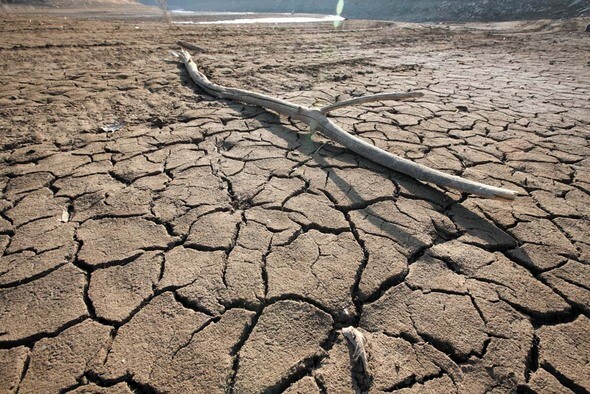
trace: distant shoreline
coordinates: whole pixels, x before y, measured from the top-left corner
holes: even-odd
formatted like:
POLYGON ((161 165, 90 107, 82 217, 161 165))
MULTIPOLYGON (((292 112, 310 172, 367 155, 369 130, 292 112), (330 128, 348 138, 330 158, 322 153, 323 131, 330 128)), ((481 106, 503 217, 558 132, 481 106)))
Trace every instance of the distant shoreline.
POLYGON ((191 20, 173 21, 172 23, 180 25, 192 24, 205 25, 212 25, 216 24, 220 25, 235 24, 273 24, 296 23, 340 23, 346 19, 337 15, 295 14, 288 13, 276 14, 247 12, 243 13, 237 12, 216 12, 198 11, 170 10, 171 13, 180 17, 187 18, 192 16, 199 20, 191 20), (202 20, 203 17, 215 17, 216 15, 218 18, 211 20, 202 20), (245 16, 249 17, 243 17, 231 19, 224 19, 228 17, 245 16))
MULTIPOLYGON (((375 0, 368 2, 364 0, 345 0, 342 16, 349 19, 386 20, 405 22, 484 22, 547 19, 563 19, 590 15, 590 6, 587 2, 575 0, 517 0, 495 1, 471 0, 395 0, 375 0)), ((280 14, 284 13, 336 15, 336 0, 320 2, 316 0, 229 0, 221 2, 217 0, 203 0, 196 2, 185 0, 167 0, 171 9, 181 9, 187 12, 229 12, 240 13, 247 12, 280 14)), ((148 3, 154 0, 142 0, 148 3)))
MULTIPOLYGON (((23 15, 47 15, 66 16, 96 19, 133 19, 160 18, 163 14, 162 9, 154 5, 144 4, 137 2, 115 2, 89 1, 83 4, 64 1, 59 2, 14 3, 0 5, 0 15, 18 14, 23 15)), ((349 10, 345 7, 342 17, 348 19, 388 22, 411 23, 483 23, 529 21, 568 19, 590 16, 590 6, 570 7, 566 16, 553 13, 541 16, 539 9, 533 17, 524 18, 516 12, 512 18, 500 17, 496 19, 490 18, 479 18, 482 14, 482 9, 472 9, 471 14, 461 18, 443 17, 451 4, 459 0, 441 0, 437 2, 441 14, 436 17, 426 17, 422 18, 405 16, 395 17, 389 16, 385 13, 370 17, 351 16, 349 10)), ((191 17, 198 18, 198 22, 230 24, 249 23, 242 21, 231 22, 232 17, 248 16, 273 17, 281 16, 306 17, 310 16, 316 18, 334 14, 333 7, 326 8, 323 12, 312 12, 301 10, 294 12, 284 12, 268 10, 244 11, 220 10, 189 10, 182 8, 172 8, 182 0, 169 0, 172 10, 173 19, 179 21, 189 21, 191 17)), ((373 3, 366 8, 366 13, 373 12, 375 7, 373 3)), ((315 22, 317 20, 302 21, 294 20, 289 23, 300 23, 315 22)), ((408 0, 400 0, 395 4, 407 4, 408 0)), ((436 0, 421 0, 422 5, 436 0)), ((403 12, 406 12, 416 7, 417 2, 403 12)), ((429 10, 428 15, 434 14, 432 7, 424 10, 429 10)), ((474 0, 467 0, 465 4, 479 2, 474 0)), ((210 3, 206 0, 202 2, 202 7, 210 3)), ((533 0, 523 0, 521 4, 529 3, 533 0)), ((347 4, 354 4, 355 0, 348 0, 347 4)), ((273 20, 265 23, 281 23, 273 20)), ((582 4, 570 0, 571 4, 582 4)), ((461 10, 454 10, 455 14, 461 10)), ((304 4, 306 0, 300 1, 304 4)), ((555 0, 545 0, 551 2, 555 0)))

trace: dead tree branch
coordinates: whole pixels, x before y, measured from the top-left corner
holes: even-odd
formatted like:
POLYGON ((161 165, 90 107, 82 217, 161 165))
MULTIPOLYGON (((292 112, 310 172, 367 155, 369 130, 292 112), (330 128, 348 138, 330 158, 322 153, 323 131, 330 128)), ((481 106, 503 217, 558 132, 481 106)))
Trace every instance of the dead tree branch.
POLYGON ((200 71, 189 53, 182 49, 178 55, 185 65, 194 82, 209 94, 215 97, 232 100, 268 109, 278 113, 301 121, 308 125, 311 129, 320 131, 323 135, 356 153, 387 168, 403 173, 416 179, 432 183, 441 187, 454 189, 486 198, 508 199, 512 201, 516 196, 516 191, 490 186, 484 184, 441 172, 392 154, 346 132, 326 117, 325 113, 341 107, 370 101, 390 99, 403 99, 417 96, 413 93, 387 94, 376 99, 380 95, 356 99, 330 105, 319 110, 305 107, 283 100, 262 94, 240 89, 230 88, 218 85, 212 82, 200 71))

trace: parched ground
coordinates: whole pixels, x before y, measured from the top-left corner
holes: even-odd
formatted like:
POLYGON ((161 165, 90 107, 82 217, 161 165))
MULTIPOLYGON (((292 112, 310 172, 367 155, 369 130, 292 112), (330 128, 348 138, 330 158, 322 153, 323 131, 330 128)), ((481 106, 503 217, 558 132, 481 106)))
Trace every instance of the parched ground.
POLYGON ((69 17, 21 17, 11 14, 0 22, 0 190, 0 393, 127 393, 131 392, 254 393, 430 392, 434 393, 583 392, 590 391, 590 68, 587 57, 590 39, 581 20, 494 25, 428 26, 346 21, 341 29, 328 25, 167 27, 156 19, 85 20, 69 17), (384 169, 312 134, 299 124, 257 108, 214 99, 195 88, 184 69, 168 54, 179 38, 207 49, 195 56, 205 72, 217 83, 264 92, 306 105, 320 105, 370 93, 413 90, 425 93, 422 99, 401 103, 375 103, 334 112, 334 120, 346 129, 391 152, 441 170, 523 193, 513 202, 483 200, 432 187, 384 169), (364 371, 340 329, 354 325, 365 335, 369 371, 364 371), (118 131, 104 133, 102 128, 124 119, 126 125, 118 131))

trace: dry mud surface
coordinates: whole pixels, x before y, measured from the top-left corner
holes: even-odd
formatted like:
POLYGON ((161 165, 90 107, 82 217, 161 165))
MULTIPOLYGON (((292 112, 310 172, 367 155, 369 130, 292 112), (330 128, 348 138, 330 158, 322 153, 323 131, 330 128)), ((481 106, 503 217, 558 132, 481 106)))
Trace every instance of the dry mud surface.
POLYGON ((2 148, 0 159, 0 393, 127 393, 131 392, 278 393, 426 392, 430 393, 587 392, 590 388, 590 133, 590 71, 587 58, 590 39, 581 20, 504 25, 426 26, 347 21, 339 30, 327 25, 259 26, 187 26, 168 28, 156 20, 96 20, 8 15, 0 24, 0 128, 2 148), (213 98, 195 88, 185 71, 168 53, 179 38, 207 49, 195 58, 214 82, 264 92, 305 105, 320 105, 370 93, 413 90, 425 93, 422 99, 401 103, 375 103, 337 111, 332 118, 346 129, 391 152, 452 174, 518 190, 523 195, 512 202, 484 200, 438 189, 384 169, 312 134, 299 124, 263 110, 213 98), (364 370, 339 330, 352 324, 365 335, 369 371, 364 370), (100 127, 125 120, 125 128, 107 134, 100 127))

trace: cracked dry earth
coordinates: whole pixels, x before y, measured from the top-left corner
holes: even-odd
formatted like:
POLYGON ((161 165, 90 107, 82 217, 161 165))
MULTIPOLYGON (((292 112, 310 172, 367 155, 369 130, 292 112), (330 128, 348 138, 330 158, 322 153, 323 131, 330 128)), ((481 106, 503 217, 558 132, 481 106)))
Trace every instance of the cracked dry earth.
POLYGON ((99 20, 11 16, 0 24, 0 99, 2 151, 0 155, 0 393, 113 393, 146 392, 325 393, 380 392, 427 393, 588 392, 590 388, 590 146, 590 72, 587 57, 589 39, 580 20, 502 25, 426 26, 347 21, 339 30, 330 25, 280 26, 187 26, 168 28, 155 20, 99 20), (299 124, 263 110, 213 98, 195 88, 184 69, 167 53, 180 38, 208 49, 195 57, 215 83, 260 91, 306 105, 320 105, 364 94, 411 89, 425 93, 422 99, 401 103, 374 103, 334 112, 337 124, 389 151, 441 170, 521 192, 514 202, 483 200, 432 187, 380 167, 312 134, 299 124), (367 337, 368 371, 364 371, 339 329, 353 325, 367 337), (104 134, 99 128, 123 118, 128 124, 119 131, 104 134))

